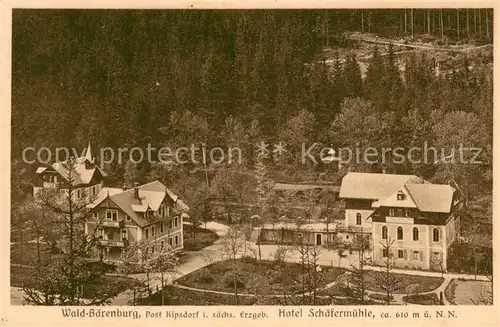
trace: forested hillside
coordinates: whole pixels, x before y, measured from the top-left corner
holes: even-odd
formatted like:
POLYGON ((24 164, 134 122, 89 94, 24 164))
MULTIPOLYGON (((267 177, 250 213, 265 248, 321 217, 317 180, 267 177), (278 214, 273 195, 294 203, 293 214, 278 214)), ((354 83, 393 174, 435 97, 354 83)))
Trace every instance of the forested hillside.
MULTIPOLYGON (((472 54, 463 56, 450 76, 435 76, 433 58, 417 52, 405 59, 405 72, 398 71, 395 53, 379 57, 376 49, 363 81, 355 55, 344 61, 337 57, 331 66, 324 62, 324 46, 343 43, 342 33, 346 31, 363 31, 392 36, 428 33, 444 40, 488 42, 492 29, 492 11, 483 10, 414 10, 202 11, 165 11, 15 10, 13 21, 12 150, 13 159, 19 159, 24 146, 61 146, 83 148, 89 141, 96 147, 138 146, 205 142, 211 145, 237 145, 248 147, 262 140, 281 140, 292 146, 304 142, 323 142, 340 146, 383 146, 408 148, 423 143, 450 148, 460 144, 483 148, 481 165, 437 166, 433 163, 386 165, 391 172, 412 173, 443 182, 453 178, 470 190, 491 189, 492 103, 493 88, 491 56, 479 58, 472 54)), ((288 158, 269 167, 285 176, 302 175, 304 171, 316 171, 319 167, 308 167, 288 158)), ((151 167, 143 166, 139 179, 146 180, 151 167)), ((357 170, 381 169, 380 164, 372 166, 358 165, 357 170)), ((251 156, 245 164, 249 168, 254 167, 251 156)), ((123 168, 116 176, 122 178, 123 168)))

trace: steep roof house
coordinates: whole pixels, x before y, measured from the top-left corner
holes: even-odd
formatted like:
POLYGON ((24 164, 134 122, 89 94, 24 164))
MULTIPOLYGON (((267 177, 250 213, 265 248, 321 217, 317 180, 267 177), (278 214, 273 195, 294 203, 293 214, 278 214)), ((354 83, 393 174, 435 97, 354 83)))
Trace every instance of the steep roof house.
POLYGON ((92 214, 87 221, 85 227, 85 233, 97 232, 102 246, 102 254, 105 259, 113 261, 120 260, 122 254, 129 243, 144 240, 152 245, 147 249, 153 252, 168 245, 175 250, 183 249, 183 236, 182 229, 183 219, 187 217, 189 207, 175 194, 159 181, 155 181, 140 186, 136 183, 134 187, 129 189, 123 188, 102 188, 97 197, 88 207, 92 210, 92 214))
POLYGON ((108 175, 105 171, 95 164, 92 155, 91 148, 89 143, 84 155, 75 159, 71 167, 68 161, 56 162, 51 165, 44 165, 37 168, 36 173, 37 177, 33 189, 34 198, 41 189, 53 188, 60 191, 61 193, 68 190, 70 178, 73 191, 73 196, 77 198, 85 196, 96 196, 104 185, 104 181, 108 175))
POLYGON ((372 173, 356 173, 350 172, 343 179, 340 193, 340 197, 345 200, 345 224, 357 233, 366 233, 372 236, 373 262, 381 265, 388 258, 394 260, 395 265, 400 267, 439 270, 446 270, 447 249, 457 238, 459 230, 459 215, 462 203, 459 193, 452 186, 445 184, 433 184, 413 175, 376 174, 372 173), (383 245, 391 240, 395 241, 391 250, 383 245))

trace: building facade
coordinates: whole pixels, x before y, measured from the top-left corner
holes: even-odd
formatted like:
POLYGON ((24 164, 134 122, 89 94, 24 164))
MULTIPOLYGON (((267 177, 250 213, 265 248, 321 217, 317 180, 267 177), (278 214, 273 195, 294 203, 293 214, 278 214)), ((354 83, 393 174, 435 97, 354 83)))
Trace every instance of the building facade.
POLYGON ((39 166, 36 171, 36 179, 33 188, 33 196, 36 200, 38 192, 45 189, 52 189, 58 192, 62 195, 67 195, 71 186, 71 193, 73 200, 77 200, 85 198, 90 199, 96 196, 105 185, 105 180, 108 174, 94 163, 94 159, 92 156, 90 143, 85 151, 84 156, 75 159, 71 164, 66 161, 60 162, 56 162, 51 165, 39 166))
POLYGON ((108 261, 119 261, 127 248, 131 243, 143 241, 148 244, 147 250, 152 252, 167 246, 177 251, 183 248, 183 222, 189 209, 183 201, 160 182, 156 181, 140 186, 136 183, 133 188, 116 188, 106 187, 105 180, 107 176, 106 172, 96 165, 92 157, 90 143, 83 156, 70 162, 57 162, 53 164, 37 168, 37 180, 33 188, 33 195, 35 200, 40 197, 36 196, 43 190, 54 190, 56 198, 67 202, 69 190, 73 200, 86 206, 90 214, 86 219, 82 228, 86 234, 92 234, 98 236, 100 245, 99 251, 102 258, 108 261))
POLYGON ((168 246, 175 251, 181 250, 183 246, 183 232, 182 225, 189 209, 182 201, 159 181, 155 181, 141 186, 137 185, 130 189, 104 188, 100 191, 98 198, 90 205, 91 213, 85 224, 85 233, 99 236, 101 246, 100 250, 102 258, 107 261, 119 261, 129 245, 135 242, 145 241, 147 251, 155 252, 168 246))
POLYGON ((460 221, 459 213, 462 206, 459 195, 455 189, 449 185, 433 184, 413 175, 404 175, 357 173, 350 172, 344 177, 341 188, 340 197, 345 200, 345 220, 347 228, 358 228, 371 234, 372 254, 372 260, 375 265, 383 265, 387 260, 391 260, 394 266, 401 268, 446 271, 448 248, 458 237, 460 221))

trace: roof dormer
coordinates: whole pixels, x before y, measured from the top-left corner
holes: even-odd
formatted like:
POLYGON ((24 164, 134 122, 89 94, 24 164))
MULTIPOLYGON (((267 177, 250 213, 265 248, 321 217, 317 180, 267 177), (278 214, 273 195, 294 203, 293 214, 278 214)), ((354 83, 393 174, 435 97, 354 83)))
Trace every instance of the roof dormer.
POLYGON ((405 195, 403 191, 402 190, 398 190, 397 195, 397 200, 399 201, 403 201, 405 199, 405 195))

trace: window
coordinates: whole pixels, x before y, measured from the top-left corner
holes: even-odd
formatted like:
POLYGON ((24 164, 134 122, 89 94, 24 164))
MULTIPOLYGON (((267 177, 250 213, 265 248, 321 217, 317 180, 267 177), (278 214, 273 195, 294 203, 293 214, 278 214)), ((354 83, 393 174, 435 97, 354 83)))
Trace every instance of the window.
POLYGON ((403 259, 404 257, 404 250, 398 250, 398 257, 399 259, 403 259))
POLYGON ((171 220, 169 220, 169 229, 172 229, 173 227, 173 221, 171 220))
POLYGON ((103 239, 104 237, 104 230, 101 228, 99 228, 97 232, 98 237, 99 239, 103 239))
POLYGON ((400 201, 404 199, 404 195, 403 191, 399 190, 397 193, 397 200, 400 201))
POLYGON ((126 221, 130 221, 131 220, 130 216, 126 215, 126 221))
POLYGON ((173 246, 172 241, 172 237, 170 237, 168 241, 170 246, 173 246))
POLYGON ((382 256, 383 258, 387 258, 388 257, 388 253, 387 249, 382 249, 382 256))
POLYGON ((161 241, 160 244, 160 249, 163 250, 164 248, 164 241, 161 241))
POLYGON ((163 217, 163 205, 160 205, 160 206, 158 210, 158 215, 159 217, 163 217))
POLYGON ((149 229, 147 228, 145 228, 145 238, 148 238, 149 236, 149 229))
POLYGON ((404 213, 404 210, 400 208, 399 207, 396 211, 396 216, 399 217, 403 217, 404 213))
POLYGON ((98 219, 98 212, 96 211, 94 212, 93 213, 93 217, 94 219, 98 219))
POLYGON ((404 209, 404 216, 406 217, 410 217, 410 209, 404 209))
POLYGON ((388 231, 387 226, 383 226, 382 229, 382 239, 387 239, 388 237, 388 231))
POLYGON ((151 226, 151 236, 154 237, 155 235, 155 226, 151 226))
POLYGON ((178 245, 179 243, 179 237, 177 234, 175 237, 175 245, 178 245))
POLYGON ((125 240, 127 240, 128 236, 127 230, 126 229, 122 229, 121 234, 122 232, 122 241, 125 240))
POLYGON ((110 220, 117 221, 118 217, 118 211, 116 210, 107 209, 106 212, 106 219, 110 220))
POLYGON ((178 218, 177 216, 174 220, 174 228, 178 227, 179 223, 178 225, 178 218))
POLYGON ((397 238, 398 240, 402 240, 403 238, 403 229, 402 227, 398 227, 397 230, 397 238))
POLYGON ((418 241, 419 239, 419 231, 417 227, 414 227, 413 230, 413 241, 418 241))
POLYGON ((82 190, 78 189, 76 195, 76 197, 77 199, 81 198, 81 191, 82 190))
POLYGON ((92 189, 92 195, 95 196, 96 194, 96 187, 93 186, 92 189))
POLYGON ((415 260, 419 260, 419 251, 413 251, 413 259, 415 260))
POLYGON ((361 213, 357 213, 356 216, 356 225, 361 225, 362 216, 361 213))
POLYGON ((435 242, 439 242, 439 230, 436 228, 434 228, 433 231, 433 241, 435 242))
POLYGON ((64 189, 60 189, 60 194, 65 194, 65 190, 64 189))
POLYGON ((389 216, 395 216, 395 213, 393 208, 389 208, 389 216))
POLYGON ((164 223, 161 223, 160 226, 160 233, 163 233, 164 231, 164 223))
POLYGON ((349 235, 346 235, 345 239, 348 240, 349 239, 349 235))
POLYGON ((155 252, 155 248, 154 244, 151 248, 151 252, 152 254, 155 252))

